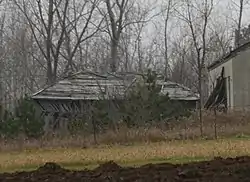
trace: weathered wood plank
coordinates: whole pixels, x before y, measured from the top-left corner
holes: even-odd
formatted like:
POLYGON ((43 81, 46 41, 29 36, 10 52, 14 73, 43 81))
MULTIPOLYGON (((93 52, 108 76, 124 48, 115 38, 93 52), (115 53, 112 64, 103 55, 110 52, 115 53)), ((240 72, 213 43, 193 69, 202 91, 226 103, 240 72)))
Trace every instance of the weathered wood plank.
MULTIPOLYGON (((101 75, 96 73, 86 71, 86 72, 77 73, 70 77, 65 78, 64 80, 60 80, 58 83, 51 87, 47 88, 33 96, 34 99, 47 99, 54 100, 58 99, 71 100, 92 100, 107 99, 110 97, 123 97, 131 84, 135 82, 138 77, 140 81, 141 76, 134 74, 121 74, 117 76, 113 75, 109 73, 105 75, 101 75)), ((156 83, 162 86, 161 94, 169 94, 170 98, 184 100, 197 100, 198 96, 192 92, 189 88, 187 88, 182 85, 172 82, 165 82, 159 79, 156 83)))

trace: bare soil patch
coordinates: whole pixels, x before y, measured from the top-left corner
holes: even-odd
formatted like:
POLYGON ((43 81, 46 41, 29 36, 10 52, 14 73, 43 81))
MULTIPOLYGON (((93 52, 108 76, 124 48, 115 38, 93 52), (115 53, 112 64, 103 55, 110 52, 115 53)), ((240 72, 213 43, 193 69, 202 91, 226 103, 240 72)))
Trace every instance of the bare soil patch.
POLYGON ((129 182, 151 182, 155 181, 178 182, 182 182, 200 181, 205 182, 212 181, 216 182, 227 181, 227 182, 250 181, 250 156, 241 156, 243 157, 229 158, 225 159, 218 157, 210 161, 187 163, 189 164, 180 164, 176 165, 167 163, 157 164, 148 164, 137 168, 127 167, 122 167, 111 161, 100 166, 93 170, 74 171, 65 169, 54 163, 47 163, 34 171, 28 172, 4 173, 0 174, 0 182, 17 182, 15 181, 23 182, 79 182, 114 182, 118 181, 129 182))

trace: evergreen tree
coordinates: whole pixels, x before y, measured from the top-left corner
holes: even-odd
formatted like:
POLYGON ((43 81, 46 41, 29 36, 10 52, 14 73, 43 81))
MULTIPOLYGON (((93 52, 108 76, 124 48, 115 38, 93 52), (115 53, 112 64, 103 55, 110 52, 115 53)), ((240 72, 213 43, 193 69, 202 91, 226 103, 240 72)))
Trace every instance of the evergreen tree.
POLYGON ((167 118, 176 118, 190 114, 187 109, 186 110, 184 106, 181 102, 171 100, 168 95, 163 95, 159 92, 161 92, 161 85, 157 85, 157 74, 149 69, 147 75, 143 77, 143 82, 136 85, 130 92, 125 103, 122 108, 124 115, 124 119, 128 126, 133 126, 147 123, 150 124, 154 122, 158 122, 163 120, 167 118))
POLYGON ((18 105, 15 109, 14 113, 10 114, 9 112, 7 119, 3 122, 2 121, 1 129, 1 133, 6 137, 11 138, 15 138, 22 134, 29 138, 35 138, 40 137, 43 133, 43 128, 44 124, 43 120, 37 112, 37 110, 36 110, 33 102, 29 97, 25 96, 25 97, 21 99, 18 101, 18 105))

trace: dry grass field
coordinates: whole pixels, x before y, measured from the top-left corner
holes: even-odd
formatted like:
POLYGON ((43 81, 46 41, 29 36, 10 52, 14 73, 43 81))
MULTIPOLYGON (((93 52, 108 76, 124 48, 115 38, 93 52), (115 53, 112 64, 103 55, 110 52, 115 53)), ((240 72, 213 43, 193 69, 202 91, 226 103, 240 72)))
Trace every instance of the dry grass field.
POLYGON ((67 168, 81 169, 94 167, 101 163, 109 161, 114 161, 121 165, 130 165, 128 166, 139 165, 149 163, 159 163, 164 162, 181 163, 211 159, 217 156, 228 157, 233 157, 237 156, 250 155, 250 140, 246 139, 223 139, 219 140, 203 140, 162 142, 154 143, 145 143, 128 146, 112 145, 114 146, 104 146, 92 147, 84 149, 71 148, 39 149, 27 150, 16 152, 0 152, 0 170, 3 171, 30 170, 42 165, 47 162, 55 162, 67 168))
POLYGON ((9 141, 4 140, 0 141, 0 171, 31 170, 47 162, 55 162, 60 164, 65 167, 77 169, 88 168, 92 168, 103 162, 114 161, 122 165, 139 165, 149 163, 159 163, 163 162, 180 163, 210 159, 216 156, 226 157, 230 157, 246 155, 250 155, 250 117, 249 113, 236 112, 225 115, 221 114, 216 116, 209 114, 204 114, 204 138, 200 138, 199 122, 193 119, 183 121, 179 121, 174 124, 164 125, 148 128, 130 129, 121 127, 118 133, 110 131, 104 134, 97 136, 98 142, 96 146, 93 141, 93 136, 87 136, 81 135, 73 137, 61 138, 46 138, 38 140, 25 140, 21 138, 19 140, 9 141), (215 136, 217 136, 218 140, 214 140, 215 136))
POLYGON ((201 137, 199 121, 195 118, 191 118, 148 127, 134 128, 130 129, 119 125, 118 132, 108 131, 97 136, 97 144, 93 141, 93 136, 87 135, 83 133, 75 136, 64 135, 63 137, 59 135, 51 137, 41 138, 37 140, 28 140, 21 136, 15 140, 0 140, 0 181, 11 182, 18 181, 22 182, 31 181, 29 182, 48 181, 58 182, 67 181, 90 181, 94 182, 107 181, 124 181, 128 182, 135 181, 196 181, 201 178, 204 181, 233 181, 250 180, 249 170, 250 164, 250 146, 250 116, 248 112, 235 112, 227 114, 220 114, 216 115, 210 114, 204 114, 203 137, 201 137), (15 171, 30 171, 28 172, 12 173, 15 171), (180 164, 188 163, 184 165, 180 164))
MULTIPOLYGON (((139 143, 166 142, 180 140, 196 140, 201 138, 200 131, 200 123, 195 117, 187 119, 185 117, 183 120, 166 122, 169 124, 160 124, 152 126, 136 128, 127 128, 123 126, 119 126, 117 133, 111 130, 105 132, 97 135, 97 139, 98 145, 135 145, 139 143)), ((217 114, 216 116, 212 113, 204 113, 203 124, 203 139, 209 139, 209 140, 217 138, 250 138, 250 112, 233 112, 226 114, 217 114)), ((42 138, 38 140, 27 140, 21 136, 17 139, 13 140, 0 140, 0 151, 18 151, 44 148, 42 149, 67 148, 88 148, 96 145, 92 136, 82 133, 75 136, 57 136, 42 138)))

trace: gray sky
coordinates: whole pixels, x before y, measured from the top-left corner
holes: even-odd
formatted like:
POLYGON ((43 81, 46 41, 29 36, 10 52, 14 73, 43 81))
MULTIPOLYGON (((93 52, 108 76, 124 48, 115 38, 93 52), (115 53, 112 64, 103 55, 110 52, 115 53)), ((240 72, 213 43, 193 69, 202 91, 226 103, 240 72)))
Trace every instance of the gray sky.
MULTIPOLYGON (((217 26, 228 27, 228 31, 232 27, 236 27, 236 22, 234 21, 238 21, 238 17, 239 17, 238 13, 239 9, 233 2, 233 0, 214 0, 214 9, 211 17, 213 26, 217 26)), ((149 25, 144 28, 144 36, 147 38, 145 44, 149 39, 164 33, 164 17, 162 16, 158 16, 154 18, 152 22, 148 24, 149 25)), ((184 30, 181 27, 186 24, 177 18, 172 18, 170 24, 169 29, 169 33, 175 35, 179 34, 183 34, 184 30)), ((246 25, 250 24, 250 3, 246 5, 243 14, 242 26, 246 26, 246 25)), ((151 14, 153 15, 159 12, 160 8, 159 7, 163 5, 168 0, 147 0, 151 5, 157 7, 152 12, 151 14)), ((193 0, 196 1, 203 1, 201 0, 193 0)), ((236 2, 240 0, 234 0, 236 2)))
MULTIPOLYGON (((234 34, 234 28, 238 27, 235 21, 238 20, 239 7, 238 7, 232 3, 232 0, 214 0, 214 7, 213 11, 209 25, 211 29, 215 29, 219 32, 223 29, 227 31, 227 36, 230 37, 234 34)), ((144 28, 142 40, 143 40, 143 46, 146 47, 148 46, 148 51, 152 50, 151 46, 154 39, 156 39, 156 43, 160 44, 158 47, 163 48, 164 46, 164 16, 157 16, 144 28)), ((188 33, 189 29, 183 27, 187 24, 177 18, 172 18, 170 24, 168 31, 170 39, 169 42, 169 47, 171 47, 171 41, 178 41, 180 36, 182 37, 185 33, 188 33)), ((151 3, 151 7, 157 7, 151 13, 152 15, 158 13, 162 4, 166 3, 169 0, 159 0, 155 4, 156 0, 146 0, 151 3)), ((250 24, 250 3, 245 6, 242 23, 243 26, 250 24)), ((162 51, 157 48, 155 44, 155 51, 162 51)), ((157 60, 163 59, 163 57, 154 58, 157 60)), ((193 0, 200 3, 203 0, 193 0)), ((182 0, 177 0, 175 1, 179 2, 182 0)), ((199 28, 198 25, 194 28, 199 28)), ((240 0, 234 0, 236 2, 240 0)))

